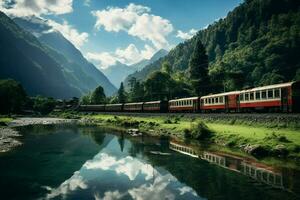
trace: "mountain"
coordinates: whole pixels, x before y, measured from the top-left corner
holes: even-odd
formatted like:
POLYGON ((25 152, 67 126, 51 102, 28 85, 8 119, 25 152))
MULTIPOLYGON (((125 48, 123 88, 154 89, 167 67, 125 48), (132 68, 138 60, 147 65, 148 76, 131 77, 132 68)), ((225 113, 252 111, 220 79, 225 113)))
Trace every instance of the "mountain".
POLYGON ((157 52, 148 60, 143 60, 135 64, 130 66, 131 67, 137 69, 133 72, 135 73, 129 73, 131 74, 127 76, 124 82, 125 87, 128 87, 128 83, 131 78, 134 77, 140 80, 142 80, 144 76, 145 78, 149 72, 149 67, 147 66, 150 66, 154 63, 158 62, 160 59, 168 54, 168 51, 163 49, 162 49, 157 52))
POLYGON ((21 83, 29 95, 40 95, 51 96, 57 98, 69 98, 80 95, 80 91, 68 83, 63 73, 61 65, 49 55, 48 49, 36 39, 33 35, 22 29, 12 20, 2 12, 0 12, 0 47, 1 51, 0 64, 0 79, 4 79, 11 78, 16 80, 21 83))
POLYGON ((121 83, 129 74, 133 73, 136 69, 132 67, 125 64, 119 63, 121 62, 116 62, 116 64, 105 69, 102 69, 102 71, 114 85, 115 87, 119 88, 121 83))
POLYGON ((144 59, 135 64, 131 65, 127 65, 119 62, 116 62, 116 64, 105 69, 102 69, 102 71, 118 89, 121 83, 121 82, 126 81, 127 76, 135 72, 137 72, 141 70, 147 65, 154 62, 155 61, 161 57, 165 56, 168 52, 166 50, 162 49, 156 53, 149 59, 144 59))
POLYGON ((161 68, 161 64, 167 60, 172 66, 174 74, 179 73, 186 76, 190 57, 195 47, 196 40, 200 39, 206 48, 209 59, 209 77, 213 85, 212 92, 227 90, 233 90, 245 87, 251 87, 288 81, 293 80, 300 80, 300 61, 299 57, 300 47, 300 1, 296 0, 247 0, 227 14, 226 18, 219 20, 210 25, 205 29, 200 31, 192 38, 178 45, 168 53, 168 55, 145 67, 144 69, 129 76, 129 78, 134 77, 140 80, 145 80, 150 73, 161 68))
POLYGON ((53 58, 54 58, 62 65, 64 73, 66 79, 71 85, 79 90, 83 94, 93 90, 100 84, 104 89, 105 93, 109 96, 115 93, 116 89, 113 85, 102 72, 98 70, 95 66, 87 61, 83 56, 80 51, 59 32, 52 30, 52 27, 47 24, 47 20, 42 19, 34 17, 28 18, 15 18, 14 20, 17 24, 37 37, 40 42, 50 48, 49 52, 53 58))

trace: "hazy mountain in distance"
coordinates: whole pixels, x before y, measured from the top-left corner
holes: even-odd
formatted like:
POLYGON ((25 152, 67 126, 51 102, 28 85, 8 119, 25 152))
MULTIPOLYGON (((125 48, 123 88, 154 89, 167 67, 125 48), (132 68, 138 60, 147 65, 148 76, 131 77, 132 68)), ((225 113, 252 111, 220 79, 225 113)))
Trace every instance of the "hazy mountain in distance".
POLYGON ((137 72, 141 70, 146 66, 151 63, 155 61, 161 57, 165 56, 168 52, 166 50, 162 49, 161 49, 150 58, 152 59, 146 60, 148 59, 144 59, 135 64, 131 65, 121 64, 123 63, 117 62, 116 63, 116 64, 105 69, 102 69, 102 71, 118 89, 121 83, 121 82, 125 81, 126 77, 131 74, 135 72, 137 72))
POLYGON ((34 17, 26 18, 15 18, 14 20, 17 24, 37 37, 38 40, 50 48, 49 52, 53 58, 59 62, 63 68, 65 78, 71 85, 77 88, 83 94, 95 89, 99 84, 103 87, 107 95, 111 95, 115 93, 116 89, 106 76, 92 64, 86 60, 78 49, 59 32, 53 31, 51 26, 48 25, 46 20, 34 17))
POLYGON ((131 66, 132 67, 137 69, 139 70, 135 70, 134 73, 129 74, 124 81, 126 88, 128 85, 128 81, 131 79, 129 78, 135 77, 139 79, 139 77, 142 77, 143 75, 148 73, 147 66, 151 65, 152 63, 156 62, 168 54, 168 51, 163 49, 161 49, 152 56, 151 59, 147 60, 143 60, 138 63, 131 66))

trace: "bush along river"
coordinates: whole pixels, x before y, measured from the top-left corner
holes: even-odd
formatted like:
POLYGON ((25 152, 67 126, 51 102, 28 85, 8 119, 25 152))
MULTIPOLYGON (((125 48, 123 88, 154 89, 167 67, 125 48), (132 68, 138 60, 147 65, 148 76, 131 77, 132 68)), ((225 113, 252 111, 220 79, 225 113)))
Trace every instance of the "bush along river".
POLYGON ((55 126, 29 126, 20 128, 22 145, 11 151, 0 154, 0 199, 7 199, 107 199, 185 199, 189 200, 198 199, 300 199, 300 173, 299 168, 279 167, 264 164, 254 159, 237 156, 218 151, 212 151, 200 145, 194 145, 181 142, 165 140, 144 136, 132 137, 97 127, 63 126, 55 126))

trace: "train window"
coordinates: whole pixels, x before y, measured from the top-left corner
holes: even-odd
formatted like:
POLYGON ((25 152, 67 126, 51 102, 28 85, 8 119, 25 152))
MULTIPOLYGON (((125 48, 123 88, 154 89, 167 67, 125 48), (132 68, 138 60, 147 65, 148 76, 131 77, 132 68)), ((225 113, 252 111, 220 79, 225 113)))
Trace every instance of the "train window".
POLYGON ((211 104, 211 98, 209 98, 208 101, 209 104, 211 104))
POLYGON ((260 98, 260 91, 256 91, 255 96, 256 100, 260 100, 261 96, 260 98))
POLYGON ((220 103, 223 103, 223 97, 220 97, 220 103))
POLYGON ((248 101, 249 99, 249 93, 245 93, 245 101, 248 101))
POLYGON ((273 97, 273 90, 268 90, 268 99, 272 99, 273 97))
POLYGON ((244 101, 244 93, 241 93, 240 96, 240 101, 244 101))
POLYGON ((265 89, 263 92, 262 90, 261 97, 262 99, 266 99, 267 98, 265 89))
POLYGON ((212 98, 212 104, 216 103, 213 101, 216 99, 212 98))
POLYGON ((219 99, 217 96, 216 101, 216 103, 220 102, 218 101, 219 99))
POLYGON ((251 92, 250 95, 250 100, 254 100, 254 92, 251 92))
POLYGON ((280 98, 280 89, 276 89, 275 88, 274 93, 275 98, 280 98))

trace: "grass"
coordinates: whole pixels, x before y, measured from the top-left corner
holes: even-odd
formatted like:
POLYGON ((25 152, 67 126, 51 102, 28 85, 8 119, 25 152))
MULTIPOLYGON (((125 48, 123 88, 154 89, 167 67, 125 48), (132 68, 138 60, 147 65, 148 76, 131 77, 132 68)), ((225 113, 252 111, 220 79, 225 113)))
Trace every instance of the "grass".
POLYGON ((240 149, 246 145, 255 145, 260 147, 267 151, 268 155, 285 156, 300 157, 300 134, 299 129, 289 128, 280 128, 278 127, 274 128, 251 125, 222 123, 219 121, 214 123, 210 122, 203 123, 197 119, 186 118, 182 116, 147 116, 143 117, 139 116, 115 116, 107 114, 94 114, 90 115, 86 115, 83 117, 94 120, 100 125, 107 126, 119 126, 127 128, 138 128, 144 132, 148 132, 153 135, 160 136, 169 136, 184 140, 188 135, 193 139, 200 139, 202 138, 194 135, 197 134, 198 129, 203 128, 206 132, 206 125, 209 131, 214 133, 212 137, 209 138, 211 142, 221 145, 240 149), (202 126, 195 126, 201 122, 202 126))
POLYGON ((3 125, 8 123, 12 121, 13 119, 14 118, 4 116, 0 116, 0 126, 4 126, 3 125))

